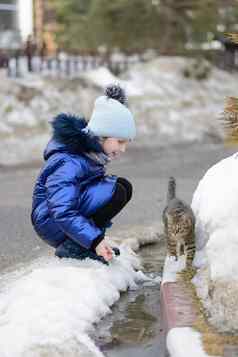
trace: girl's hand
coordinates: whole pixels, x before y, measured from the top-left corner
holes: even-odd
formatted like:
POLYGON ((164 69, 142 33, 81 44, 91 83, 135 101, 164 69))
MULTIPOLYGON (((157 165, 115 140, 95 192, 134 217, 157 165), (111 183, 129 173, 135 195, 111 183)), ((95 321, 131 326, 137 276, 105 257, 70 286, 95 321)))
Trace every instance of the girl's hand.
POLYGON ((105 240, 102 240, 97 246, 95 250, 96 250, 97 255, 102 256, 106 261, 110 261, 113 257, 113 252, 109 245, 108 246, 105 242, 105 240))

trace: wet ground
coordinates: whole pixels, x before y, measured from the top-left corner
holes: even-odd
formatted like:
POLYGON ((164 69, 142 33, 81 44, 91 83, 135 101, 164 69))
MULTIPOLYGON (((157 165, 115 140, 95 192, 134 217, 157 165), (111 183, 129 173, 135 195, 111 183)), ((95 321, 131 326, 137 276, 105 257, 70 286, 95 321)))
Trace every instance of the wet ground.
MULTIPOLYGON (((123 356, 125 357, 133 355, 144 357, 162 357, 164 356, 160 316, 159 300, 160 292, 160 284, 152 284, 149 282, 138 288, 138 290, 128 292, 123 294, 118 302, 112 307, 112 314, 107 316, 101 323, 96 326, 94 334, 92 336, 103 353, 108 357, 118 357, 123 356)), ((165 243, 162 241, 159 243, 147 246, 141 249, 140 254, 144 269, 143 270, 146 274, 152 277, 161 276, 165 253, 165 243)))

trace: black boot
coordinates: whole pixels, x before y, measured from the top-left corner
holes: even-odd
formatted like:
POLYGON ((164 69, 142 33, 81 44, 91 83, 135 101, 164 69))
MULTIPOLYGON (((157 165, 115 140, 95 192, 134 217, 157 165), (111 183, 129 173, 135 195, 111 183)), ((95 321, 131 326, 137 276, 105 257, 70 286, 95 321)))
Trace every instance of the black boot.
POLYGON ((66 239, 63 243, 58 246, 55 251, 55 255, 60 258, 69 258, 81 260, 88 258, 99 261, 105 265, 109 265, 109 263, 101 256, 97 255, 94 251, 87 249, 76 243, 70 239, 66 239))

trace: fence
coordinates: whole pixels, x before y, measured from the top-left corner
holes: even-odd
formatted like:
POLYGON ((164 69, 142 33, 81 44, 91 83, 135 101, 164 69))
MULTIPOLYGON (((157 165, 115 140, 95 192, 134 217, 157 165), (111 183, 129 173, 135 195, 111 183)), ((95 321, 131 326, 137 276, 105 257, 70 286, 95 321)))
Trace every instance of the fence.
MULTIPOLYGON (((34 56, 30 57, 19 55, 8 57, 0 54, 0 68, 6 68, 9 77, 16 77, 25 76, 28 72, 37 73, 52 77, 62 77, 75 78, 85 71, 103 66, 107 67, 110 71, 116 75, 127 70, 129 66, 139 62, 146 61, 146 58, 141 55, 135 55, 106 58, 101 56, 92 56, 88 55, 80 56, 75 56, 69 55, 54 57, 46 57, 34 56)), ((238 49, 233 51, 225 50, 213 51, 209 54, 204 52, 204 56, 208 55, 209 60, 218 67, 228 71, 238 70, 238 49)))
POLYGON ((30 58, 25 56, 12 56, 1 61, 1 56, 0 59, 0 67, 6 68, 9 77, 17 77, 24 76, 27 72, 38 73, 53 77, 67 77, 72 78, 76 77, 85 71, 103 66, 107 67, 110 71, 116 75, 128 69, 129 65, 143 61, 139 56, 133 56, 116 59, 108 59, 98 56, 66 56, 58 57, 47 57, 43 58, 36 56, 30 58))

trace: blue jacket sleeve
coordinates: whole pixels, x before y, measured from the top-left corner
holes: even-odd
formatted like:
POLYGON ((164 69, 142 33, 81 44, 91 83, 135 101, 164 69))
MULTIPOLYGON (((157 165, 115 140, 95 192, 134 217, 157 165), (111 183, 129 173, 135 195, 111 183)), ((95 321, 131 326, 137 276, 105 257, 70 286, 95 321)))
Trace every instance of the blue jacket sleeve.
POLYGON ((80 193, 79 184, 80 176, 82 177, 83 173, 82 168, 70 161, 65 161, 48 177, 46 182, 47 200, 50 212, 55 221, 65 234, 73 240, 88 249, 92 246, 93 241, 101 235, 103 231, 95 225, 93 221, 78 213, 78 209, 80 205, 80 193))

